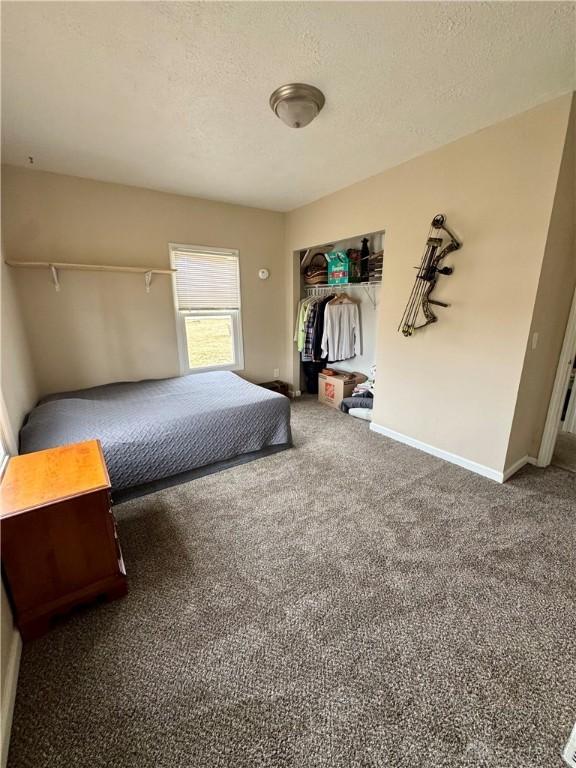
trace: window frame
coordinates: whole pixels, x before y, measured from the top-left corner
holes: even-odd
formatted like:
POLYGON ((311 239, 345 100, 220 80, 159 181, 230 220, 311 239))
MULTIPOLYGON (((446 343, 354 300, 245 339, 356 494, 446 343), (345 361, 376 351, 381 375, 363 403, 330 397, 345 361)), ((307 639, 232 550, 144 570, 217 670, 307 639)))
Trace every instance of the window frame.
POLYGON ((206 309, 181 311, 178 307, 178 298, 175 272, 172 273, 172 287, 180 373, 183 375, 201 373, 213 371, 244 371, 243 327, 241 306, 242 302, 242 293, 240 269, 240 254, 238 249, 227 249, 179 243, 169 243, 170 268, 175 269, 175 252, 180 249, 234 257, 237 261, 239 298, 239 307, 235 309, 206 309), (223 316, 230 316, 232 319, 233 339, 235 362, 232 364, 198 367, 191 368, 189 362, 185 320, 187 315, 210 317, 223 316))

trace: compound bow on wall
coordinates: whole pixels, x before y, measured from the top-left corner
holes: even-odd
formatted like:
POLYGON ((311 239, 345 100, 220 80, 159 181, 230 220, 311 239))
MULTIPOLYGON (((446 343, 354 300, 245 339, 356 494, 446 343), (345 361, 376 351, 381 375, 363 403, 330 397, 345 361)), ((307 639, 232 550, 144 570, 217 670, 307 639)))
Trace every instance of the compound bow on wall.
POLYGON ((448 307, 448 304, 429 298, 436 284, 439 274, 448 275, 453 274, 453 268, 439 266, 443 259, 450 253, 460 248, 462 244, 448 228, 443 214, 437 214, 432 221, 429 232, 425 250, 411 294, 398 329, 405 336, 412 336, 415 330, 437 321, 436 317, 429 305, 448 307), (447 244, 443 247, 443 236, 433 236, 434 231, 443 231, 450 238, 447 244), (423 316, 423 322, 418 322, 421 312, 423 316))

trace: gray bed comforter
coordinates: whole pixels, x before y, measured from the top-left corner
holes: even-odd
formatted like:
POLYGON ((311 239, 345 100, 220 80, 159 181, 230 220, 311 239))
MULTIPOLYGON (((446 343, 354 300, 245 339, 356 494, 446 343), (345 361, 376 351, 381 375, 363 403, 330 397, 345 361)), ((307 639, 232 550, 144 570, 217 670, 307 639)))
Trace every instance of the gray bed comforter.
POLYGON ((127 488, 164 478, 271 446, 291 444, 289 399, 248 382, 231 372, 209 372, 167 379, 113 384, 46 397, 33 409, 20 433, 20 452, 25 453, 96 438, 101 441, 113 489, 127 488))

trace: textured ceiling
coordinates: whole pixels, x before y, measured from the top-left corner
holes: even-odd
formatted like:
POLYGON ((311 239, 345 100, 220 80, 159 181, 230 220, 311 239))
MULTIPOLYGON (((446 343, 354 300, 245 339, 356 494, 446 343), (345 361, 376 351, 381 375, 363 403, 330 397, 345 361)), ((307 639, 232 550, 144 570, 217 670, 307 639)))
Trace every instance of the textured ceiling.
POLYGON ((575 88, 575 5, 571 3, 297 2, 180 3, 176 2, 2 2, 3 160, 22 166, 32 154, 35 168, 280 210, 291 209, 575 88), (292 81, 310 82, 325 91, 327 105, 313 124, 299 131, 288 128, 275 117, 268 106, 268 96, 278 85, 292 81))

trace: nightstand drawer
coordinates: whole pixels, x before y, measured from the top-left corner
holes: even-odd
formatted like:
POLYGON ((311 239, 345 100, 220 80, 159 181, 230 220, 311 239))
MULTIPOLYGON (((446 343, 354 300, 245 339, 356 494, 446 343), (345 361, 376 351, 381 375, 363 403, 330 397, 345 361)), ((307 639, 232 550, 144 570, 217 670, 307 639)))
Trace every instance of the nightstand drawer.
POLYGON ((17 611, 23 611, 58 599, 64 594, 69 594, 88 586, 95 581, 116 574, 118 570, 115 547, 110 547, 109 512, 106 491, 86 495, 4 519, 1 523, 1 546, 3 567, 10 583, 10 589, 17 611), (20 542, 25 542, 24 549, 20 542))
POLYGON ((76 446, 54 449, 54 457, 47 451, 20 456, 10 461, 0 492, 3 504, 0 520, 2 566, 17 625, 25 639, 38 635, 47 629, 51 618, 98 596, 116 597, 126 593, 126 573, 110 504, 109 481, 99 443, 94 442, 78 446, 80 468, 74 464, 76 446), (29 487, 22 487, 30 476, 30 464, 40 462, 40 473, 45 479, 32 494, 29 487), (60 474, 68 469, 72 478, 68 483, 60 474), (91 488, 90 483, 94 477, 98 486, 91 488), (52 457, 56 463, 56 470, 50 467, 52 457))

